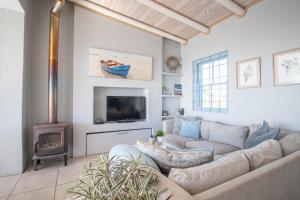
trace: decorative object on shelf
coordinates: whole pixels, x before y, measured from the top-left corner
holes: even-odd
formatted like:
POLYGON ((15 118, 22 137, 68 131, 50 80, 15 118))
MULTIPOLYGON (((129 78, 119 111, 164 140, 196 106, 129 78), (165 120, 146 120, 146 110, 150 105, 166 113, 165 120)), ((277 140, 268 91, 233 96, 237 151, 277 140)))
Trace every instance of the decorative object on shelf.
POLYGON ((76 184, 67 191, 72 195, 71 199, 101 199, 124 200, 137 200, 135 199, 146 200, 159 199, 162 194, 168 190, 168 189, 160 191, 158 189, 159 179, 153 170, 141 165, 141 156, 137 159, 127 160, 116 157, 109 159, 102 155, 99 159, 90 161, 86 164, 84 169, 76 184), (137 187, 132 187, 133 184, 137 187))
POLYGON ((172 94, 170 89, 168 87, 164 86, 162 88, 162 94, 165 95, 171 95, 172 94))
POLYGON ((169 114, 170 113, 166 110, 162 110, 162 116, 168 116, 169 114))
POLYGON ((276 86, 287 85, 300 84, 300 48, 287 51, 286 51, 273 54, 273 65, 274 85, 276 86))
POLYGON ((162 142, 162 137, 164 136, 164 132, 162 130, 158 130, 156 133, 156 136, 157 142, 162 142))
POLYGON ((238 62, 237 63, 237 88, 251 88, 260 87, 261 85, 261 58, 259 57, 255 58, 254 58, 238 62))
POLYGON ((171 57, 168 57, 166 62, 167 66, 170 70, 171 73, 173 69, 174 72, 176 72, 176 70, 181 66, 181 62, 180 59, 174 56, 169 56, 171 57))
POLYGON ((100 49, 91 48, 89 51, 89 76, 95 76, 107 78, 135 79, 138 80, 152 80, 152 57, 138 55, 120 52, 115 51, 111 51, 100 49))
POLYGON ((104 119, 102 117, 98 117, 100 118, 95 119, 94 124, 104 124, 104 119))
POLYGON ((177 111, 181 114, 179 115, 184 115, 184 108, 181 108, 177 111))
POLYGON ((180 84, 175 84, 174 87, 174 95, 180 95, 181 97, 182 93, 182 85, 180 84))

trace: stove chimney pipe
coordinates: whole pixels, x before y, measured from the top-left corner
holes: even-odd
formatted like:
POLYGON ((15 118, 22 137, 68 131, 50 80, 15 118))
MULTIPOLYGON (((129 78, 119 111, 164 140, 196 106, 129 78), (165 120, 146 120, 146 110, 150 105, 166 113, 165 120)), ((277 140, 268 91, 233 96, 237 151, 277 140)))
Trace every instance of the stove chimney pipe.
POLYGON ((50 15, 50 22, 49 43, 49 55, 48 76, 48 123, 57 123, 57 115, 58 93, 58 56, 59 34, 59 26, 60 14, 62 9, 65 2, 65 0, 55 0, 55 3, 51 10, 50 15))

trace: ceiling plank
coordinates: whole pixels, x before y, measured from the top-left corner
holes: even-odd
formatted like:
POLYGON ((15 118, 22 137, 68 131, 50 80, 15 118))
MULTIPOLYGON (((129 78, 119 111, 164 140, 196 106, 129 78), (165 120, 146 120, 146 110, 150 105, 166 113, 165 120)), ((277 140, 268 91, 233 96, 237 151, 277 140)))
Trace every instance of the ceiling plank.
POLYGON ((213 0, 218 3, 224 7, 228 9, 234 13, 239 16, 244 16, 246 13, 246 9, 245 9, 233 1, 231 0, 213 0))
POLYGON ((89 9, 93 11, 110 17, 116 19, 120 21, 136 27, 150 32, 155 34, 178 42, 182 44, 186 44, 187 40, 184 39, 176 36, 164 31, 148 25, 142 22, 133 19, 122 14, 116 12, 104 7, 94 3, 84 0, 69 0, 72 2, 85 8, 89 9))
POLYGON ((158 3, 154 1, 150 0, 136 0, 136 1, 165 15, 183 23, 189 26, 202 32, 207 33, 210 31, 209 27, 206 26, 191 19, 173 10, 158 3))

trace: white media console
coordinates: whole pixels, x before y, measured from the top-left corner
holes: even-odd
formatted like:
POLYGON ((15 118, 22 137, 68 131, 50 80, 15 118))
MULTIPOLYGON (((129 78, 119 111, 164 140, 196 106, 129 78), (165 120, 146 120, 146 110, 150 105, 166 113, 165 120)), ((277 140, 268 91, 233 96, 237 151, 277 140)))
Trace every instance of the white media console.
POLYGON ((86 155, 91 155, 109 152, 110 149, 114 146, 118 144, 128 144, 135 145, 137 140, 144 141, 148 141, 152 131, 152 128, 140 128, 140 129, 118 130, 114 131, 96 132, 86 133, 86 155))

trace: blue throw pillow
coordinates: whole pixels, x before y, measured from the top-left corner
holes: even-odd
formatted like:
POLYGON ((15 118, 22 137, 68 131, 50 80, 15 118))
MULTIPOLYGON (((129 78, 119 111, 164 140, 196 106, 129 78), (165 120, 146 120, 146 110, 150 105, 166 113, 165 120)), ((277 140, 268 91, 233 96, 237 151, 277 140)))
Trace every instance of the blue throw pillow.
POLYGON ((271 129, 266 121, 263 121, 263 125, 258 128, 250 135, 249 136, 246 140, 245 148, 251 148, 255 146, 264 141, 271 139, 275 139, 279 133, 279 129, 271 129))
POLYGON ((184 118, 181 122, 181 127, 179 135, 181 136, 197 139, 201 138, 200 137, 200 129, 201 121, 199 120, 184 120, 184 118))

